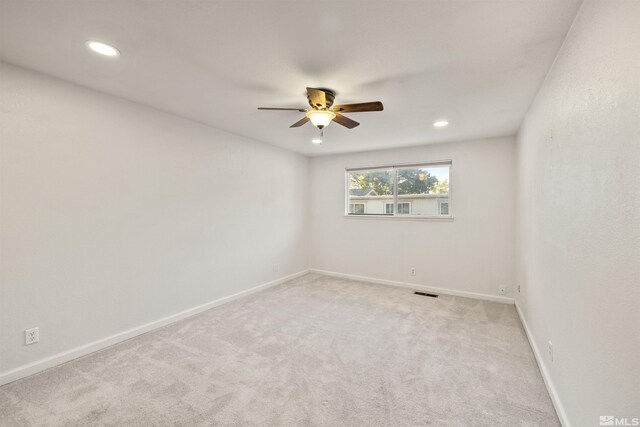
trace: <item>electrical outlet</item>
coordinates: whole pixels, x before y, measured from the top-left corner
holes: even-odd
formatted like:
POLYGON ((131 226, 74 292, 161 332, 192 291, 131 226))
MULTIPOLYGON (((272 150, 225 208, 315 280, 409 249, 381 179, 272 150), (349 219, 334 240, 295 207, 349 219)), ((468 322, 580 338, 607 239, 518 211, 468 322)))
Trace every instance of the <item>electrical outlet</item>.
POLYGON ((274 264, 273 267, 273 272, 278 272, 279 270, 279 264, 274 264))
POLYGON ((410 270, 410 275, 412 276, 416 276, 416 271, 415 267, 412 267, 410 270))
POLYGON ((499 294, 502 295, 506 295, 506 287, 504 286, 500 286, 499 289, 499 294))
POLYGON ((34 344, 39 342, 39 327, 29 329, 25 330, 25 345, 29 345, 34 344))
POLYGON ((554 358, 553 349, 553 345, 551 341, 548 341, 548 351, 549 357, 551 362, 553 362, 554 358))

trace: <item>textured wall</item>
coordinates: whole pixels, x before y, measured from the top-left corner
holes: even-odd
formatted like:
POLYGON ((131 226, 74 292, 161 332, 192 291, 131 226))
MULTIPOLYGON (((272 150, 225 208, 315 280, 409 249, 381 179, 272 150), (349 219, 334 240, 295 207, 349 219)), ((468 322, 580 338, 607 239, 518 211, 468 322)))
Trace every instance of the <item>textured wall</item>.
POLYGON ((431 145, 401 149, 374 151, 314 158, 311 162, 311 216, 310 254, 312 268, 387 280, 404 282, 488 295, 498 295, 499 286, 506 286, 510 296, 514 288, 515 212, 515 137, 506 137, 483 140, 431 145), (344 218, 345 168, 441 160, 452 159, 451 180, 453 221, 444 221, 356 218, 344 218), (410 276, 410 267, 416 267, 416 277, 410 276))
POLYGON ((528 114, 518 137, 519 154, 519 233, 518 282, 523 289, 518 301, 543 356, 543 368, 548 372, 568 420, 574 426, 599 425, 599 415, 637 416, 640 403, 640 225, 640 5, 638 1, 585 1, 557 59, 528 114), (554 344, 554 361, 547 356, 547 340, 554 344))
POLYGON ((1 261, 0 373, 40 359, 246 289, 307 268, 307 228, 308 158, 210 128, 199 124, 8 65, 1 65, 1 261), (23 346, 23 329, 40 326, 40 344, 23 346), (277 274, 271 270, 274 263, 281 265, 277 274))

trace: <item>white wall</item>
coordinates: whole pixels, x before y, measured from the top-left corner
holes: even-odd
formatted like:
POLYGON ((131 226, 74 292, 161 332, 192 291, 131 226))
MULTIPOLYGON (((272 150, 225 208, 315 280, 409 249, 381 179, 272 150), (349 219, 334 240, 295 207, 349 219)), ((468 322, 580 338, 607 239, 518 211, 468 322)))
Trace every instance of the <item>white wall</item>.
POLYGON ((0 67, 1 123, 1 286, 0 373, 199 305, 302 270, 307 269, 308 158, 201 125, 197 123, 5 64, 0 67), (23 330, 36 326, 40 328, 40 344, 23 346, 23 330), (271 271, 274 262, 280 265, 278 274, 271 271))
POLYGON ((585 1, 557 59, 528 114, 518 137, 519 164, 518 205, 519 233, 518 280, 523 292, 516 298, 542 357, 542 367, 558 397, 561 414, 573 427, 599 425, 599 415, 638 416, 640 405, 640 167, 640 1, 585 1), (547 340, 552 340, 554 348, 553 363, 547 355, 547 340))
POLYGON ((514 285, 515 217, 515 137, 505 137, 483 140, 442 144, 400 149, 365 152, 314 158, 311 162, 311 201, 310 266, 315 269, 487 295, 498 295, 499 286, 507 286, 512 292, 514 285), (355 218, 344 218, 345 168, 441 160, 452 159, 451 184, 453 221, 443 221, 355 218), (410 267, 416 267, 416 277, 410 277, 410 267))

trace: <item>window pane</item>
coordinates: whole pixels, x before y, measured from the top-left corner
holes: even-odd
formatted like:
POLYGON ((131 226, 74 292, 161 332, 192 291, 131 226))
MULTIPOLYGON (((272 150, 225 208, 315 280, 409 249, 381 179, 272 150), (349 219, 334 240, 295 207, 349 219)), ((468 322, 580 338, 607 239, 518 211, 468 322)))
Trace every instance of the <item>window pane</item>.
POLYGON ((392 168, 384 168, 380 169, 375 169, 352 171, 348 172, 348 179, 349 191, 348 195, 349 205, 349 214, 356 215, 378 215, 393 214, 394 175, 392 168), (391 203, 391 208, 388 208, 388 203, 391 203))
POLYGON ((423 216, 434 216, 449 215, 448 203, 449 201, 449 165, 440 165, 434 166, 427 165, 421 166, 403 167, 396 169, 398 196, 398 205, 397 214, 423 216))
POLYGON ((440 214, 443 215, 448 215, 449 213, 449 209, 448 202, 441 202, 440 207, 440 214))
POLYGON ((365 205, 361 203, 355 203, 348 205, 350 206, 349 213, 356 214, 364 214, 365 212, 365 205))
POLYGON ((410 206, 411 208, 411 203, 409 202, 401 202, 403 203, 398 203, 398 211, 397 209, 398 214, 407 214, 407 215, 411 213, 410 210, 411 212, 410 206))
POLYGON ((385 205, 385 213, 388 214, 393 214, 394 212, 393 207, 393 203, 390 203, 386 202, 385 205))
POLYGON ((426 217, 451 216, 449 192, 450 163, 438 163, 413 166, 401 166, 347 171, 347 214, 352 215, 422 216, 426 217), (397 197, 393 195, 397 188, 397 197))

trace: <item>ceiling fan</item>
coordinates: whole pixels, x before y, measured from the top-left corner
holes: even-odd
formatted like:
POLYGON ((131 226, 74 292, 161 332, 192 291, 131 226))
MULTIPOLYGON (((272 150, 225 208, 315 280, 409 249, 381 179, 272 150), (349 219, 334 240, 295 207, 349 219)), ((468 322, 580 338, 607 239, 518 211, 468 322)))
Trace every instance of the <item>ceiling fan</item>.
POLYGON ((259 110, 274 110, 297 111, 305 113, 305 117, 290 126, 292 128, 301 126, 310 121, 314 125, 321 130, 333 121, 350 129, 355 128, 359 123, 342 115, 341 113, 376 111, 383 111, 383 105, 380 101, 361 103, 340 105, 334 106, 335 92, 324 88, 311 88, 307 87, 307 96, 310 109, 296 108, 280 108, 258 107, 259 110))

